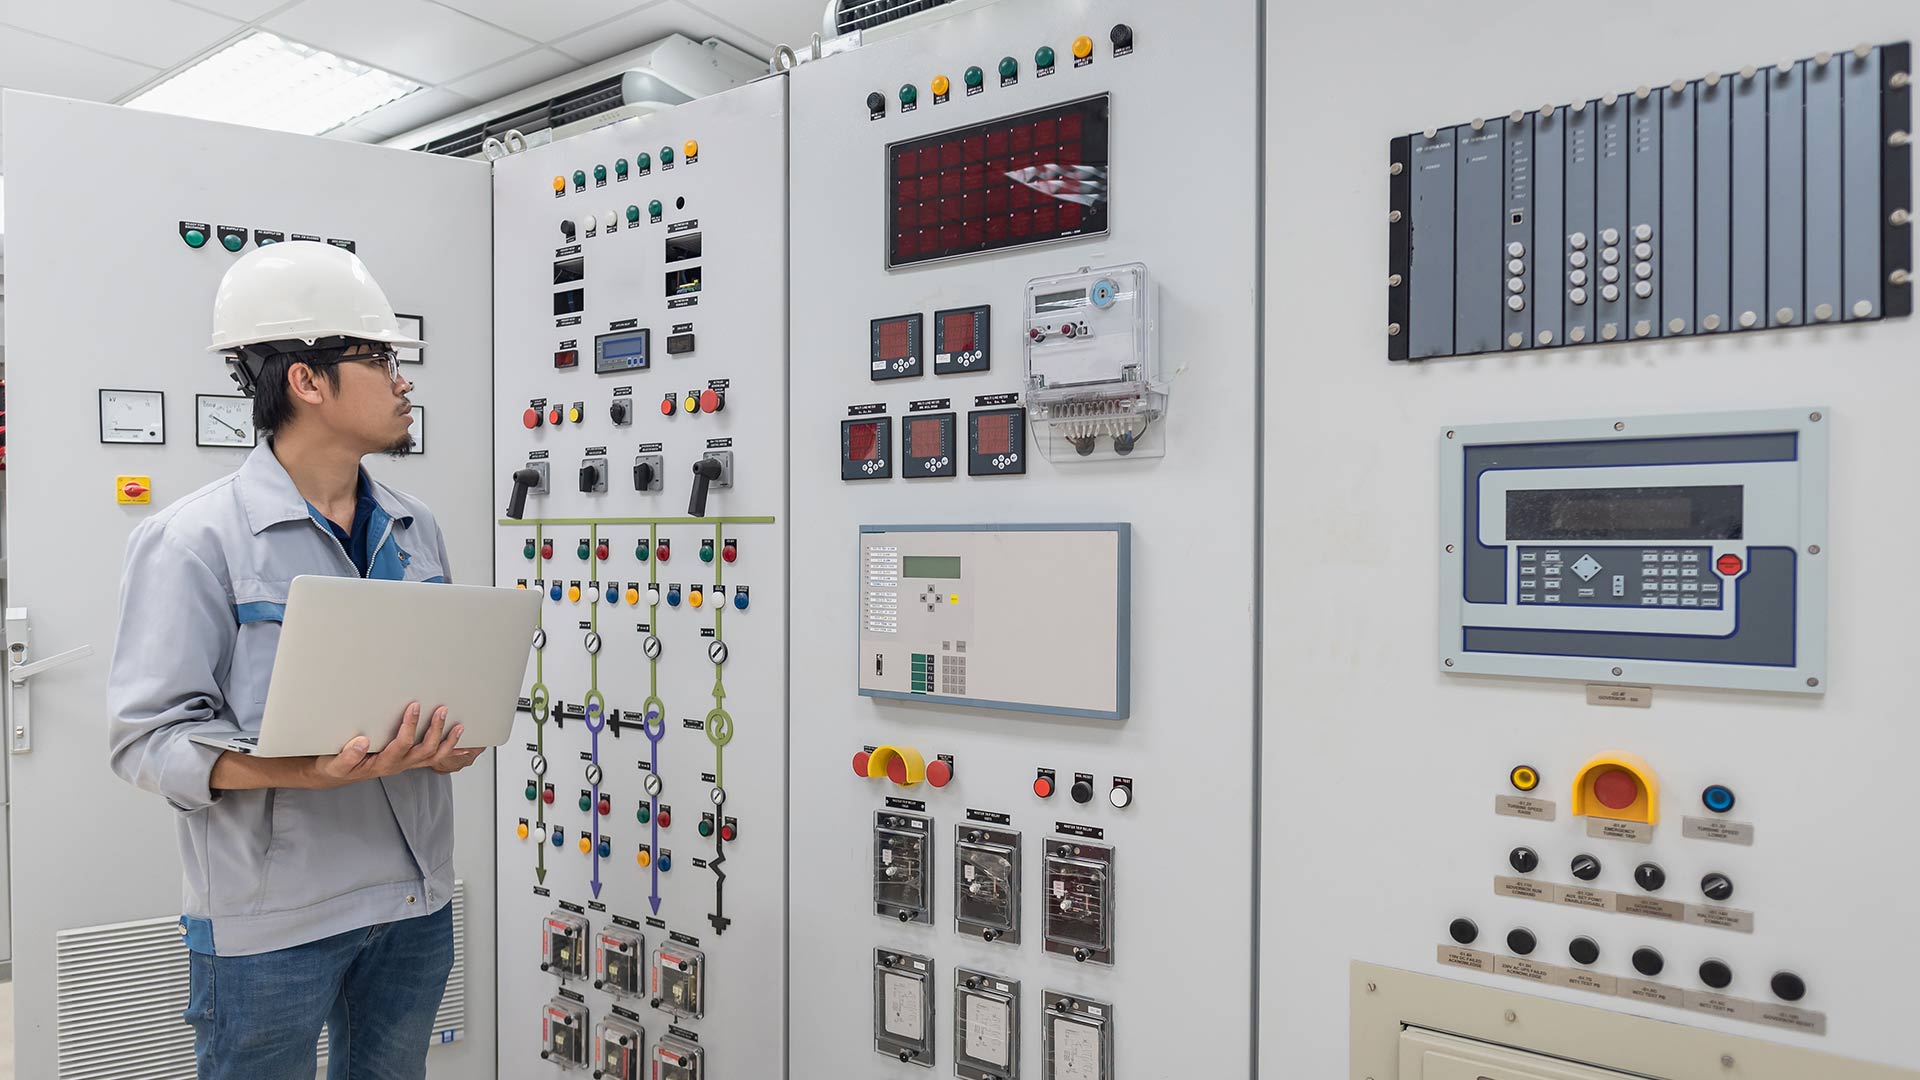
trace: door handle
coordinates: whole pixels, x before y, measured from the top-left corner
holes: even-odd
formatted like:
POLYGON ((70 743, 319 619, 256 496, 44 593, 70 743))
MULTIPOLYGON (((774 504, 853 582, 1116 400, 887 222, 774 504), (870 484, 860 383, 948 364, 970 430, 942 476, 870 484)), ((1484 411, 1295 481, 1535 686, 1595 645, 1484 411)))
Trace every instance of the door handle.
POLYGON ((27 661, 31 632, 31 627, 26 608, 8 608, 6 612, 6 628, 8 643, 8 658, 6 695, 10 728, 10 751, 17 755, 31 752, 32 726, 30 704, 30 694, 26 692, 28 681, 36 676, 91 656, 94 651, 93 645, 85 645, 51 656, 31 661, 27 661))

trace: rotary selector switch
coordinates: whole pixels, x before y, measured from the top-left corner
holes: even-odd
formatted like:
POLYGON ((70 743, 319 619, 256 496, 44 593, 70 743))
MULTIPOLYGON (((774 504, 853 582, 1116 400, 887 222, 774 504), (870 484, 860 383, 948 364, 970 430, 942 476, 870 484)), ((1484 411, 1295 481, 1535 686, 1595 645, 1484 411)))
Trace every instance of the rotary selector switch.
POLYGON ((649 634, 643 641, 643 653, 650 660, 658 660, 662 652, 662 643, 656 635, 649 634))
POLYGON ((710 642, 707 650, 710 661, 717 666, 725 663, 728 657, 728 648, 724 641, 717 640, 710 642))
POLYGON ((597 654, 600 650, 602 642, 601 635, 594 631, 590 631, 585 635, 584 642, 584 646, 587 652, 591 655, 597 654))
POLYGON ((1601 871, 1601 865, 1595 857, 1587 854, 1576 855, 1571 864, 1571 872, 1575 878, 1584 881, 1591 881, 1596 879, 1601 871))
POLYGON ((589 785, 596 787, 600 785, 604 777, 602 767, 596 762, 588 765, 585 771, 585 776, 589 785))
POLYGON ((649 797, 657 798, 663 789, 664 784, 657 773, 649 772, 645 778, 643 786, 649 797))
POLYGON ((715 807, 719 807, 723 806, 726 800, 726 794, 723 788, 716 786, 710 790, 710 799, 715 807))
POLYGON ((531 770, 534 776, 539 777, 543 777, 547 768, 547 760, 543 755, 536 753, 531 760, 531 770))

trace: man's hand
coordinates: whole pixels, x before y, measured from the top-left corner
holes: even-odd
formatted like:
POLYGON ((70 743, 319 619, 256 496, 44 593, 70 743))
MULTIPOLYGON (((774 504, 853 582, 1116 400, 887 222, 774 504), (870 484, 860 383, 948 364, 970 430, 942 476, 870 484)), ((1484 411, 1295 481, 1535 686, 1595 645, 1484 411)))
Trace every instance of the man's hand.
POLYGON ((357 736, 337 755, 315 758, 312 766, 321 786, 336 787, 397 774, 413 768, 428 767, 444 774, 460 771, 477 759, 482 749, 459 749, 458 744, 465 727, 457 723, 447 728, 447 709, 443 706, 435 710, 425 733, 419 733, 420 705, 416 701, 407 707, 396 735, 380 752, 369 754, 369 739, 357 736))

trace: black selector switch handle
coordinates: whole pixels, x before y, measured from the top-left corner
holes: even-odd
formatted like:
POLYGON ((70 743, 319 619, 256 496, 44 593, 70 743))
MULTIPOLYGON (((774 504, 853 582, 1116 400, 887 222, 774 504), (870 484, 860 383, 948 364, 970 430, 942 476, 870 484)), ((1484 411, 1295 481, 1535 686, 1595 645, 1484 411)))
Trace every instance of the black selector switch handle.
POLYGON ((723 470, 720 462, 712 457, 705 457, 693 466, 694 479, 688 511, 690 516, 702 518, 706 516, 706 503, 710 484, 721 476, 723 470))
POLYGON ((651 463, 642 462, 634 465, 633 470, 633 478, 636 491, 646 491, 650 489, 654 480, 654 471, 651 463))
POLYGON ((527 495, 531 488, 539 482, 539 473, 531 468, 523 468, 515 472, 512 476, 513 489, 506 512, 508 518, 517 520, 523 517, 527 495))

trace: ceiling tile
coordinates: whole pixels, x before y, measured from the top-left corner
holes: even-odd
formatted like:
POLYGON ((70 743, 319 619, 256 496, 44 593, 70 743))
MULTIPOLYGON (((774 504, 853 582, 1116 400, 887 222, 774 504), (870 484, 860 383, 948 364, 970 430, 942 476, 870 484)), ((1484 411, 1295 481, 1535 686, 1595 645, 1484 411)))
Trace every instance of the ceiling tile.
POLYGON ((392 71, 427 84, 439 84, 473 73, 527 49, 528 41, 447 8, 421 0, 306 0, 266 21, 263 26, 289 38, 392 71))
POLYGON ((9 88, 98 101, 113 101, 154 78, 160 69, 110 57, 57 40, 0 25, 0 84, 9 88))
POLYGON ((448 84, 446 88, 467 98, 484 102, 513 93, 581 67, 578 61, 550 49, 542 48, 508 60, 478 73, 448 84))
POLYGON ((136 6, 117 0, 61 0, 57 3, 35 3, 24 0, 0 0, 0 22, 115 56, 167 69, 192 59, 237 32, 241 23, 167 0, 144 0, 136 6))
POLYGON ((584 62, 595 62, 650 43, 668 34, 678 32, 696 40, 714 36, 757 56, 770 56, 772 45, 725 23, 679 0, 664 0, 607 24, 554 43, 555 48, 584 62))
POLYGON ((810 43, 812 34, 820 31, 827 0, 692 0, 694 6, 746 34, 765 42, 789 44, 797 49, 802 43, 810 43))
POLYGON ((564 3, 531 3, 526 0, 436 0, 442 4, 537 41, 549 42, 574 34, 591 26, 630 12, 640 5, 633 0, 568 0, 564 3))
POLYGON ((351 126, 373 134, 378 139, 384 139, 441 119, 472 107, 476 102, 439 88, 431 88, 413 94, 354 119, 351 126))
POLYGON ((252 22, 278 9, 290 6, 290 0, 185 0, 189 5, 248 22, 252 22))

